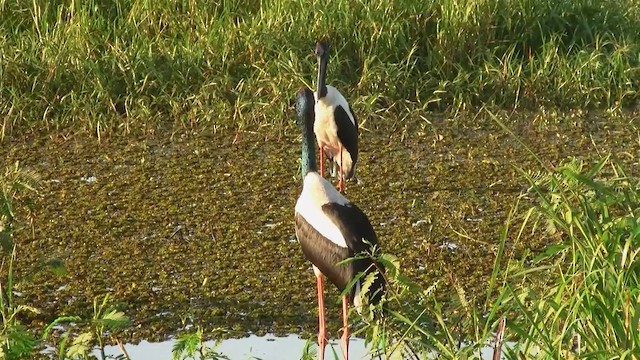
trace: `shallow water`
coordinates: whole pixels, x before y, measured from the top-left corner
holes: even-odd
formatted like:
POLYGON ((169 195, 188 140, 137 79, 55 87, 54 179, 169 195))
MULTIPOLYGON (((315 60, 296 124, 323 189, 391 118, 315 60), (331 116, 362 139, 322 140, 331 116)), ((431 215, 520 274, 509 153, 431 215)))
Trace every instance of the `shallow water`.
MULTIPOLYGON (((306 341, 295 335, 291 335, 284 337, 278 337, 268 334, 260 337, 253 335, 244 338, 223 340, 217 345, 212 341, 205 343, 211 347, 220 355, 226 356, 231 360, 246 360, 250 359, 273 360, 300 360, 306 341)), ((124 345, 127 353, 132 359, 172 360, 171 351, 174 344, 174 339, 161 342, 153 343, 143 341, 135 345, 124 345)), ((349 347, 349 359, 370 359, 371 355, 365 345, 364 340, 355 338, 350 340, 349 347)), ((330 341, 325 350, 325 359, 334 359, 336 353, 341 358, 341 349, 339 341, 330 341)), ((122 350, 117 346, 108 346, 105 350, 106 355, 117 356, 122 354, 122 350)), ((480 351, 482 359, 492 359, 493 349, 490 345, 480 351)), ((97 357, 101 356, 98 351, 92 353, 97 357)))
MULTIPOLYGON (((226 356, 231 360, 244 360, 256 358, 266 360, 300 360, 306 341, 295 335, 291 335, 284 337, 277 337, 269 334, 260 337, 253 335, 247 337, 223 340, 217 347, 212 341, 206 343, 218 353, 226 356)), ((133 359, 172 360, 171 351, 174 343, 173 339, 161 342, 153 343, 144 341, 134 345, 124 345, 128 355, 133 359)), ((361 359, 370 357, 362 339, 351 339, 349 347, 349 355, 351 359, 361 359)), ((334 359, 333 351, 341 355, 340 341, 331 341, 325 350, 325 359, 334 359)), ((105 354, 116 356, 123 353, 118 346, 108 346, 105 354)), ((99 352, 94 352, 94 355, 99 356, 99 352)))
MULTIPOLYGON (((31 319, 34 327, 52 321, 54 314, 70 314, 90 317, 94 297, 110 293, 118 307, 132 318, 134 325, 125 333, 124 340, 160 341, 184 329, 184 318, 208 329, 219 327, 231 330, 230 336, 299 334, 304 338, 313 338, 316 327, 315 281, 310 266, 303 258, 293 232, 293 207, 301 186, 298 174, 299 139, 295 127, 283 129, 251 129, 244 131, 206 131, 103 137, 99 144, 95 138, 31 135, 6 141, 0 149, 0 156, 8 164, 17 161, 42 177, 38 197, 33 197, 33 226, 17 231, 18 254, 17 279, 30 278, 19 285, 20 301, 40 307, 45 315, 31 319), (60 258, 68 266, 69 274, 60 278, 46 272, 31 274, 34 267, 52 257, 60 258)), ((368 214, 385 251, 400 257, 405 273, 426 287, 436 279, 445 279, 436 295, 447 300, 451 280, 463 285, 470 297, 482 296, 491 269, 499 233, 512 206, 527 184, 514 167, 535 171, 542 169, 525 148, 487 117, 409 119, 401 123, 367 121, 361 134, 358 176, 363 183, 347 185, 347 196, 368 214)), ((503 120, 544 161, 555 165, 571 155, 590 162, 610 152, 623 161, 631 174, 637 174, 640 144, 635 115, 616 117, 515 115, 503 120)), ((330 337, 339 329, 338 293, 332 289, 327 294, 330 337)), ((515 256, 526 247, 539 250, 549 239, 533 238, 510 246, 515 256)))

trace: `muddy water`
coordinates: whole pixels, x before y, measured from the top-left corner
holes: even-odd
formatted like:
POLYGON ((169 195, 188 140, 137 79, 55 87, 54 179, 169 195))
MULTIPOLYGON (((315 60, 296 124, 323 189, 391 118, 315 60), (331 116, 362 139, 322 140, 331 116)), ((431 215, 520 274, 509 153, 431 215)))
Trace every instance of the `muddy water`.
MULTIPOLYGON (((19 160, 23 167, 35 171, 42 178, 39 196, 34 198, 34 227, 18 231, 18 277, 25 277, 42 261, 54 256, 64 261, 70 273, 62 277, 40 272, 20 287, 21 301, 41 307, 45 314, 75 314, 89 317, 94 297, 108 293, 135 323, 128 333, 130 340, 160 340, 184 327, 182 320, 189 317, 206 328, 225 327, 237 335, 248 333, 299 334, 309 337, 316 327, 314 278, 293 236, 293 207, 301 186, 298 172, 299 138, 292 122, 289 128, 236 131, 206 131, 103 137, 100 142, 85 135, 68 137, 37 134, 13 138, 1 145, 0 156, 8 164, 19 160)), ((524 148, 484 115, 450 119, 428 115, 425 119, 367 121, 361 133, 358 173, 362 183, 347 185, 347 196, 362 207, 373 223, 384 250, 399 257, 407 274, 426 286, 436 279, 463 284, 469 296, 483 293, 493 262, 500 229, 517 196, 527 185, 514 166, 534 171, 541 168, 524 148)), ((571 155, 589 161, 611 152, 623 161, 632 174, 638 174, 639 135, 636 115, 594 117, 521 114, 502 118, 509 127, 545 161, 555 164, 571 155)), ((544 246, 546 239, 534 237, 514 246, 513 251, 544 246)), ((330 331, 339 329, 338 306, 329 306, 330 331)), ((327 296, 329 305, 339 296, 333 289, 327 296)), ((446 299, 450 290, 444 285, 437 294, 446 299)), ((34 319, 34 324, 53 319, 45 316, 34 319)))

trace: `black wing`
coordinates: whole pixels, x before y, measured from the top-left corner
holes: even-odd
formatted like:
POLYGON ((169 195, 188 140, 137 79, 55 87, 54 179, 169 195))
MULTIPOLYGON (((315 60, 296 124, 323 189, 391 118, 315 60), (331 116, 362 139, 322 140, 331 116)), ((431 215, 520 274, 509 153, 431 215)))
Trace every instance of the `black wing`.
POLYGON ((343 106, 337 106, 334 112, 334 117, 337 127, 337 134, 342 144, 351 156, 354 166, 357 161, 358 155, 358 141, 359 131, 357 121, 349 105, 349 111, 353 117, 354 121, 353 123, 343 106))
POLYGON ((362 210, 354 204, 341 205, 336 203, 328 203, 321 206, 323 211, 339 229, 345 239, 347 247, 355 254, 360 252, 369 250, 372 246, 377 244, 377 237, 373 228, 369 220, 362 210))
POLYGON ((324 276, 341 291, 345 289, 347 285, 355 275, 353 267, 349 266, 338 266, 337 264, 351 257, 352 257, 351 250, 345 247, 339 246, 327 239, 314 228, 297 212, 295 216, 296 228, 296 236, 300 243, 305 258, 321 271, 324 276))
MULTIPOLYGON (((374 230, 370 222, 364 212, 354 204, 341 205, 334 203, 329 203, 322 206, 323 211, 341 231, 348 247, 350 258, 361 253, 361 257, 349 263, 350 272, 351 278, 362 272, 366 275, 378 270, 384 273, 384 268, 370 257, 374 246, 378 245, 378 240, 374 230)), ((375 280, 370 289, 369 295, 371 303, 377 303, 380 299, 385 289, 385 281, 382 276, 378 276, 375 280)), ((352 301, 355 289, 352 289, 351 296, 352 301)))

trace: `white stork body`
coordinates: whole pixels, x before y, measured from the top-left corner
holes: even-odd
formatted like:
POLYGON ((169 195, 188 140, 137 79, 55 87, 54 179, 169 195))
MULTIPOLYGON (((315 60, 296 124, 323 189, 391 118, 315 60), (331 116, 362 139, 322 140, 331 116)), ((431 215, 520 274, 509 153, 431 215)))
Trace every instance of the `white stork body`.
POLYGON ((314 131, 319 148, 324 150, 325 154, 339 166, 345 179, 351 179, 355 174, 357 157, 358 155, 358 129, 356 120, 347 101, 341 93, 334 86, 326 85, 327 92, 325 96, 318 98, 318 92, 313 93, 316 99, 315 110, 315 114, 314 131))
POLYGON ((324 177, 324 154, 339 166, 339 182, 338 187, 342 193, 344 189, 344 181, 354 177, 358 155, 358 141, 359 131, 357 121, 347 100, 335 87, 326 84, 326 74, 329 55, 329 46, 322 42, 318 42, 315 50, 318 60, 318 71, 317 90, 314 95, 316 101, 315 106, 315 116, 314 131, 320 150, 320 174, 324 177))
MULTIPOLYGON (((342 261, 372 250, 372 246, 377 243, 377 237, 368 219, 361 209, 350 202, 325 179, 315 172, 309 172, 304 179, 303 190, 295 206, 296 234, 305 257, 313 264, 314 268, 329 279, 340 291, 344 291, 348 284, 361 272, 366 274, 376 270, 376 266, 371 259, 357 259, 346 264, 338 265, 342 261), (364 243, 366 239, 370 244, 364 243)), ((360 294, 361 283, 359 279, 354 285, 349 295, 349 302, 358 307, 363 303, 360 294)))
MULTIPOLYGON (((348 358, 348 307, 350 303, 358 307, 363 303, 360 292, 361 282, 371 273, 381 270, 371 257, 362 256, 341 265, 342 261, 372 252, 378 240, 372 226, 365 214, 338 191, 317 172, 313 142, 314 98, 311 90, 304 88, 298 92, 296 99, 296 109, 303 134, 302 159, 303 188, 295 207, 295 230, 305 258, 312 263, 317 278, 320 328, 318 337, 320 359, 324 354, 324 348, 326 344, 326 334, 324 322, 323 274, 342 292, 357 275, 362 275, 347 295, 343 297, 343 313, 344 331, 342 337, 345 358, 348 358)), ((377 303, 380 299, 385 287, 383 276, 378 274, 371 286, 368 295, 370 303, 377 303)))

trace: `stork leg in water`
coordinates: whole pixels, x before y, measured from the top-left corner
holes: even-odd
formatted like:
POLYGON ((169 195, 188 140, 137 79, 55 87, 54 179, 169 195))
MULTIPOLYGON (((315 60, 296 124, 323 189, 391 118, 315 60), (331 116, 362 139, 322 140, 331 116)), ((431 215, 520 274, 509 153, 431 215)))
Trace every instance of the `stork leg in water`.
MULTIPOLYGON (((339 150, 340 163, 338 167, 338 188, 339 192, 344 193, 345 187, 345 182, 343 170, 343 157, 342 153, 344 148, 340 145, 339 150)), ((320 176, 324 177, 325 158, 325 153, 324 148, 321 147, 320 150, 320 171, 319 169, 320 176)))
POLYGON ((342 193, 344 193, 345 182, 344 178, 343 167, 343 149, 341 145, 339 148, 340 163, 338 175, 339 179, 338 186, 338 190, 342 193))
POLYGON ((349 310, 349 306, 348 299, 345 294, 342 298, 342 306, 343 326, 342 343, 344 359, 348 360, 349 336, 348 314, 349 310))
POLYGON ((324 150, 321 146, 319 150, 320 154, 320 176, 323 177, 324 177, 324 150))
POLYGON ((317 286, 319 313, 319 321, 318 344, 318 359, 323 360, 324 356, 327 338, 326 337, 326 333, 324 305, 323 280, 321 272, 314 266, 314 272, 316 276, 317 280, 317 286))

